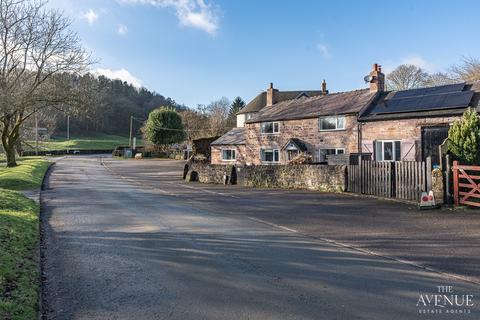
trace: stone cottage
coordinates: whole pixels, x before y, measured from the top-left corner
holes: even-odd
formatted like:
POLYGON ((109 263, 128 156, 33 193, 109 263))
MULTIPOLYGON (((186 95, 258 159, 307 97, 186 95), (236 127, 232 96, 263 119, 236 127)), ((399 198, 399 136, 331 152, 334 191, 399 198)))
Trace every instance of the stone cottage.
POLYGON ((450 125, 463 114, 468 107, 479 109, 480 89, 480 82, 458 83, 427 88, 422 88, 400 91, 380 92, 373 103, 359 116, 359 120, 361 128, 361 151, 373 154, 374 161, 397 161, 402 160, 419 161, 431 156, 433 164, 438 164, 440 160, 438 146, 442 144, 447 137, 450 125))
POLYGON ((281 91, 275 88, 272 82, 267 90, 260 93, 245 106, 237 115, 237 127, 232 129, 216 141, 211 144, 211 160, 212 164, 245 164, 246 158, 245 133, 244 125, 246 120, 250 120, 260 111, 264 108, 283 101, 300 99, 307 97, 313 97, 327 94, 326 81, 322 82, 322 90, 309 90, 281 91))
MULTIPOLYGON (((469 107, 479 108, 480 92, 480 82, 468 83, 459 83, 440 86, 399 91, 385 91, 385 77, 379 65, 375 63, 370 73, 364 78, 370 88, 329 94, 324 81, 321 94, 314 96, 303 94, 278 102, 272 84, 265 94, 265 106, 258 108, 244 108, 237 119, 239 127, 228 133, 212 146, 212 155, 215 151, 217 155, 211 163, 225 163, 233 153, 223 153, 224 149, 237 149, 235 163, 248 165, 257 164, 287 164, 300 153, 310 154, 314 162, 325 162, 329 155, 360 153, 370 154, 373 160, 381 161, 421 160, 431 155, 434 164, 438 162, 438 147, 446 138, 449 126, 469 107), (237 145, 227 143, 237 142, 237 145), (236 138, 229 139, 229 135, 236 138), (225 158, 218 158, 222 154, 225 158)), ((264 99, 259 95, 252 101, 264 99)))

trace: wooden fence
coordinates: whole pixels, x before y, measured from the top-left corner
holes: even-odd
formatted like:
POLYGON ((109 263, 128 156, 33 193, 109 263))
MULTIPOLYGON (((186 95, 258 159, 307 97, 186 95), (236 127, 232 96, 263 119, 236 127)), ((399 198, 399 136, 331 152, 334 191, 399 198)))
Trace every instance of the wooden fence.
POLYGON ((362 160, 359 165, 349 165, 347 171, 347 190, 351 192, 405 200, 419 201, 421 192, 428 190, 427 169, 428 165, 424 162, 405 161, 397 162, 378 162, 362 160))
POLYGON ((480 186, 479 182, 480 178, 480 166, 463 165, 459 165, 457 161, 454 161, 452 169, 453 171, 453 176, 454 198, 455 205, 460 205, 460 204, 472 206, 480 207, 480 186))

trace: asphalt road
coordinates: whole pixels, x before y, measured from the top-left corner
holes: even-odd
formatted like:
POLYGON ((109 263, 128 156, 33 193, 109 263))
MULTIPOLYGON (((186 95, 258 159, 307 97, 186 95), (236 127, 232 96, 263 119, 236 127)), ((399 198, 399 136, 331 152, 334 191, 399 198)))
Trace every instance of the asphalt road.
MULTIPOLYGON (((290 221, 298 214, 306 215, 315 203, 305 201, 319 194, 304 192, 282 192, 182 183, 179 178, 183 167, 178 162, 105 160, 104 166, 97 157, 74 157, 58 161, 51 172, 42 195, 43 263, 43 306, 45 319, 436 319, 477 319, 480 312, 477 299, 480 290, 477 284, 330 242, 330 238, 310 235, 269 218, 278 211, 283 220, 285 210, 290 211, 290 221), (473 295, 474 307, 460 308, 470 314, 447 314, 445 308, 425 308, 417 306, 420 294, 436 294, 440 285, 453 286, 453 293, 473 295), (419 310, 443 310, 442 314, 429 315, 419 314, 419 310)), ((329 195, 336 203, 345 201, 345 210, 350 210, 348 197, 329 195)), ((325 223, 334 226, 331 216, 325 223)), ((379 208, 384 203, 372 200, 379 208)), ((315 206, 315 210, 322 211, 321 206, 315 206)))

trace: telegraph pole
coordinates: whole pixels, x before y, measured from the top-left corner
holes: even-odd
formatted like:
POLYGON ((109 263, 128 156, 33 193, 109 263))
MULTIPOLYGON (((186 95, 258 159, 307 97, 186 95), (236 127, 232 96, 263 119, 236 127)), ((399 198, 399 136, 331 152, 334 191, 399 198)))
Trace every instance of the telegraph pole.
POLYGON ((133 118, 135 117, 131 116, 130 117, 130 127, 129 142, 129 146, 132 147, 132 143, 133 127, 133 118))
POLYGON ((35 155, 38 156, 39 141, 38 130, 38 119, 36 111, 35 114, 35 155))
POLYGON ((70 117, 71 116, 67 115, 67 137, 66 135, 68 141, 69 139, 70 141, 70 117))

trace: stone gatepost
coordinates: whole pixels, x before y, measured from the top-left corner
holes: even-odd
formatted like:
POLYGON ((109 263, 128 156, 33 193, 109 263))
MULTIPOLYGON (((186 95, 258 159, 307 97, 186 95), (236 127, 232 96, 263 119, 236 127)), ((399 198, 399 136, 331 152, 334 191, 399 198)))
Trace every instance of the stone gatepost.
POLYGON ((441 170, 437 168, 437 169, 432 170, 431 177, 432 175, 432 190, 434 194, 435 200, 437 204, 444 204, 444 190, 443 175, 441 170))

